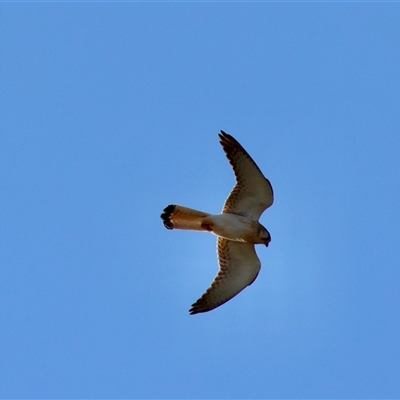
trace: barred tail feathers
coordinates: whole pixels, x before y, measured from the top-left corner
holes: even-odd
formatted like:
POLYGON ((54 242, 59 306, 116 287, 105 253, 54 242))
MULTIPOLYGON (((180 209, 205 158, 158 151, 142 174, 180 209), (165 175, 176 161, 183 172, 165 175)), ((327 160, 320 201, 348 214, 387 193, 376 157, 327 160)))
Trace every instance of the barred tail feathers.
POLYGON ((164 225, 168 229, 201 230, 199 231, 208 230, 207 227, 202 224, 203 218, 208 216, 209 214, 204 212, 178 205, 168 205, 163 211, 161 215, 164 225))

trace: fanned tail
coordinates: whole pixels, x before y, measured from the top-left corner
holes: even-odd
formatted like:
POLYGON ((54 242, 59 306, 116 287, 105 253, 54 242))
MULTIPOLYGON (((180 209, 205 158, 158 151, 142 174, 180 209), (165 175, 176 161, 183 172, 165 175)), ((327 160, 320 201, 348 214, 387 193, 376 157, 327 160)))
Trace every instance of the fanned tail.
POLYGON ((209 214, 204 212, 178 205, 168 205, 163 211, 161 215, 164 225, 168 229, 201 230, 199 231, 208 230, 206 226, 202 225, 203 218, 208 216, 209 214))

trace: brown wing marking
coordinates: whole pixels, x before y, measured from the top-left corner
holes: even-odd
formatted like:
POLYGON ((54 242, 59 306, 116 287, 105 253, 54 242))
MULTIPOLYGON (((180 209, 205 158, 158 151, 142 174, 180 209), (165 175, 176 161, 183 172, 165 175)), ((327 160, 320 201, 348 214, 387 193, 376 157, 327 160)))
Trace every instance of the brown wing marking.
POLYGON ((214 280, 211 285, 206 291, 191 307, 190 314, 194 314, 209 311, 225 303, 234 297, 245 288, 255 281, 261 267, 261 264, 255 251, 254 245, 247 243, 237 242, 218 237, 217 242, 217 249, 219 265, 219 270, 214 280))
POLYGON ((273 201, 273 190, 269 181, 263 174, 252 158, 236 139, 223 131, 219 135, 221 144, 234 171, 236 183, 225 202, 222 213, 237 213, 247 215, 257 220, 265 209, 272 205, 273 201))

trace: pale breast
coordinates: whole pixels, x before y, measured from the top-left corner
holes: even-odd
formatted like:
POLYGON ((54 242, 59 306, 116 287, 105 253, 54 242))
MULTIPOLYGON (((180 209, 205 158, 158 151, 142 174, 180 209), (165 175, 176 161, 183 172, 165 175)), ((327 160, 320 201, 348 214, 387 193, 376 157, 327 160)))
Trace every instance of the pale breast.
POLYGON ((251 243, 259 243, 259 223, 247 217, 228 213, 216 215, 211 215, 207 217, 207 221, 210 225, 213 234, 232 240, 251 243))

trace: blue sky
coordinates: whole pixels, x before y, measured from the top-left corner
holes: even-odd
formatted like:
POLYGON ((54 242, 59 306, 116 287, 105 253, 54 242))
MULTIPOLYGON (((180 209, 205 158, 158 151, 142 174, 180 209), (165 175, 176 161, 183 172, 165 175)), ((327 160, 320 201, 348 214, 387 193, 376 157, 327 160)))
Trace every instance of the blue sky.
POLYGON ((400 397, 400 266, 400 24, 400 4, 396 3, 5 3, 0 6, 1 97, 0 140, 1 229, 0 252, 0 397, 193 398, 325 398, 400 397), (220 128, 237 137, 273 184, 276 202, 260 219, 272 234, 271 246, 257 248, 263 267, 255 283, 231 301, 212 312, 190 316, 187 309, 206 289, 216 274, 215 237, 207 233, 165 230, 159 216, 164 207, 173 202, 217 214, 234 182, 232 171, 217 140, 220 128))

